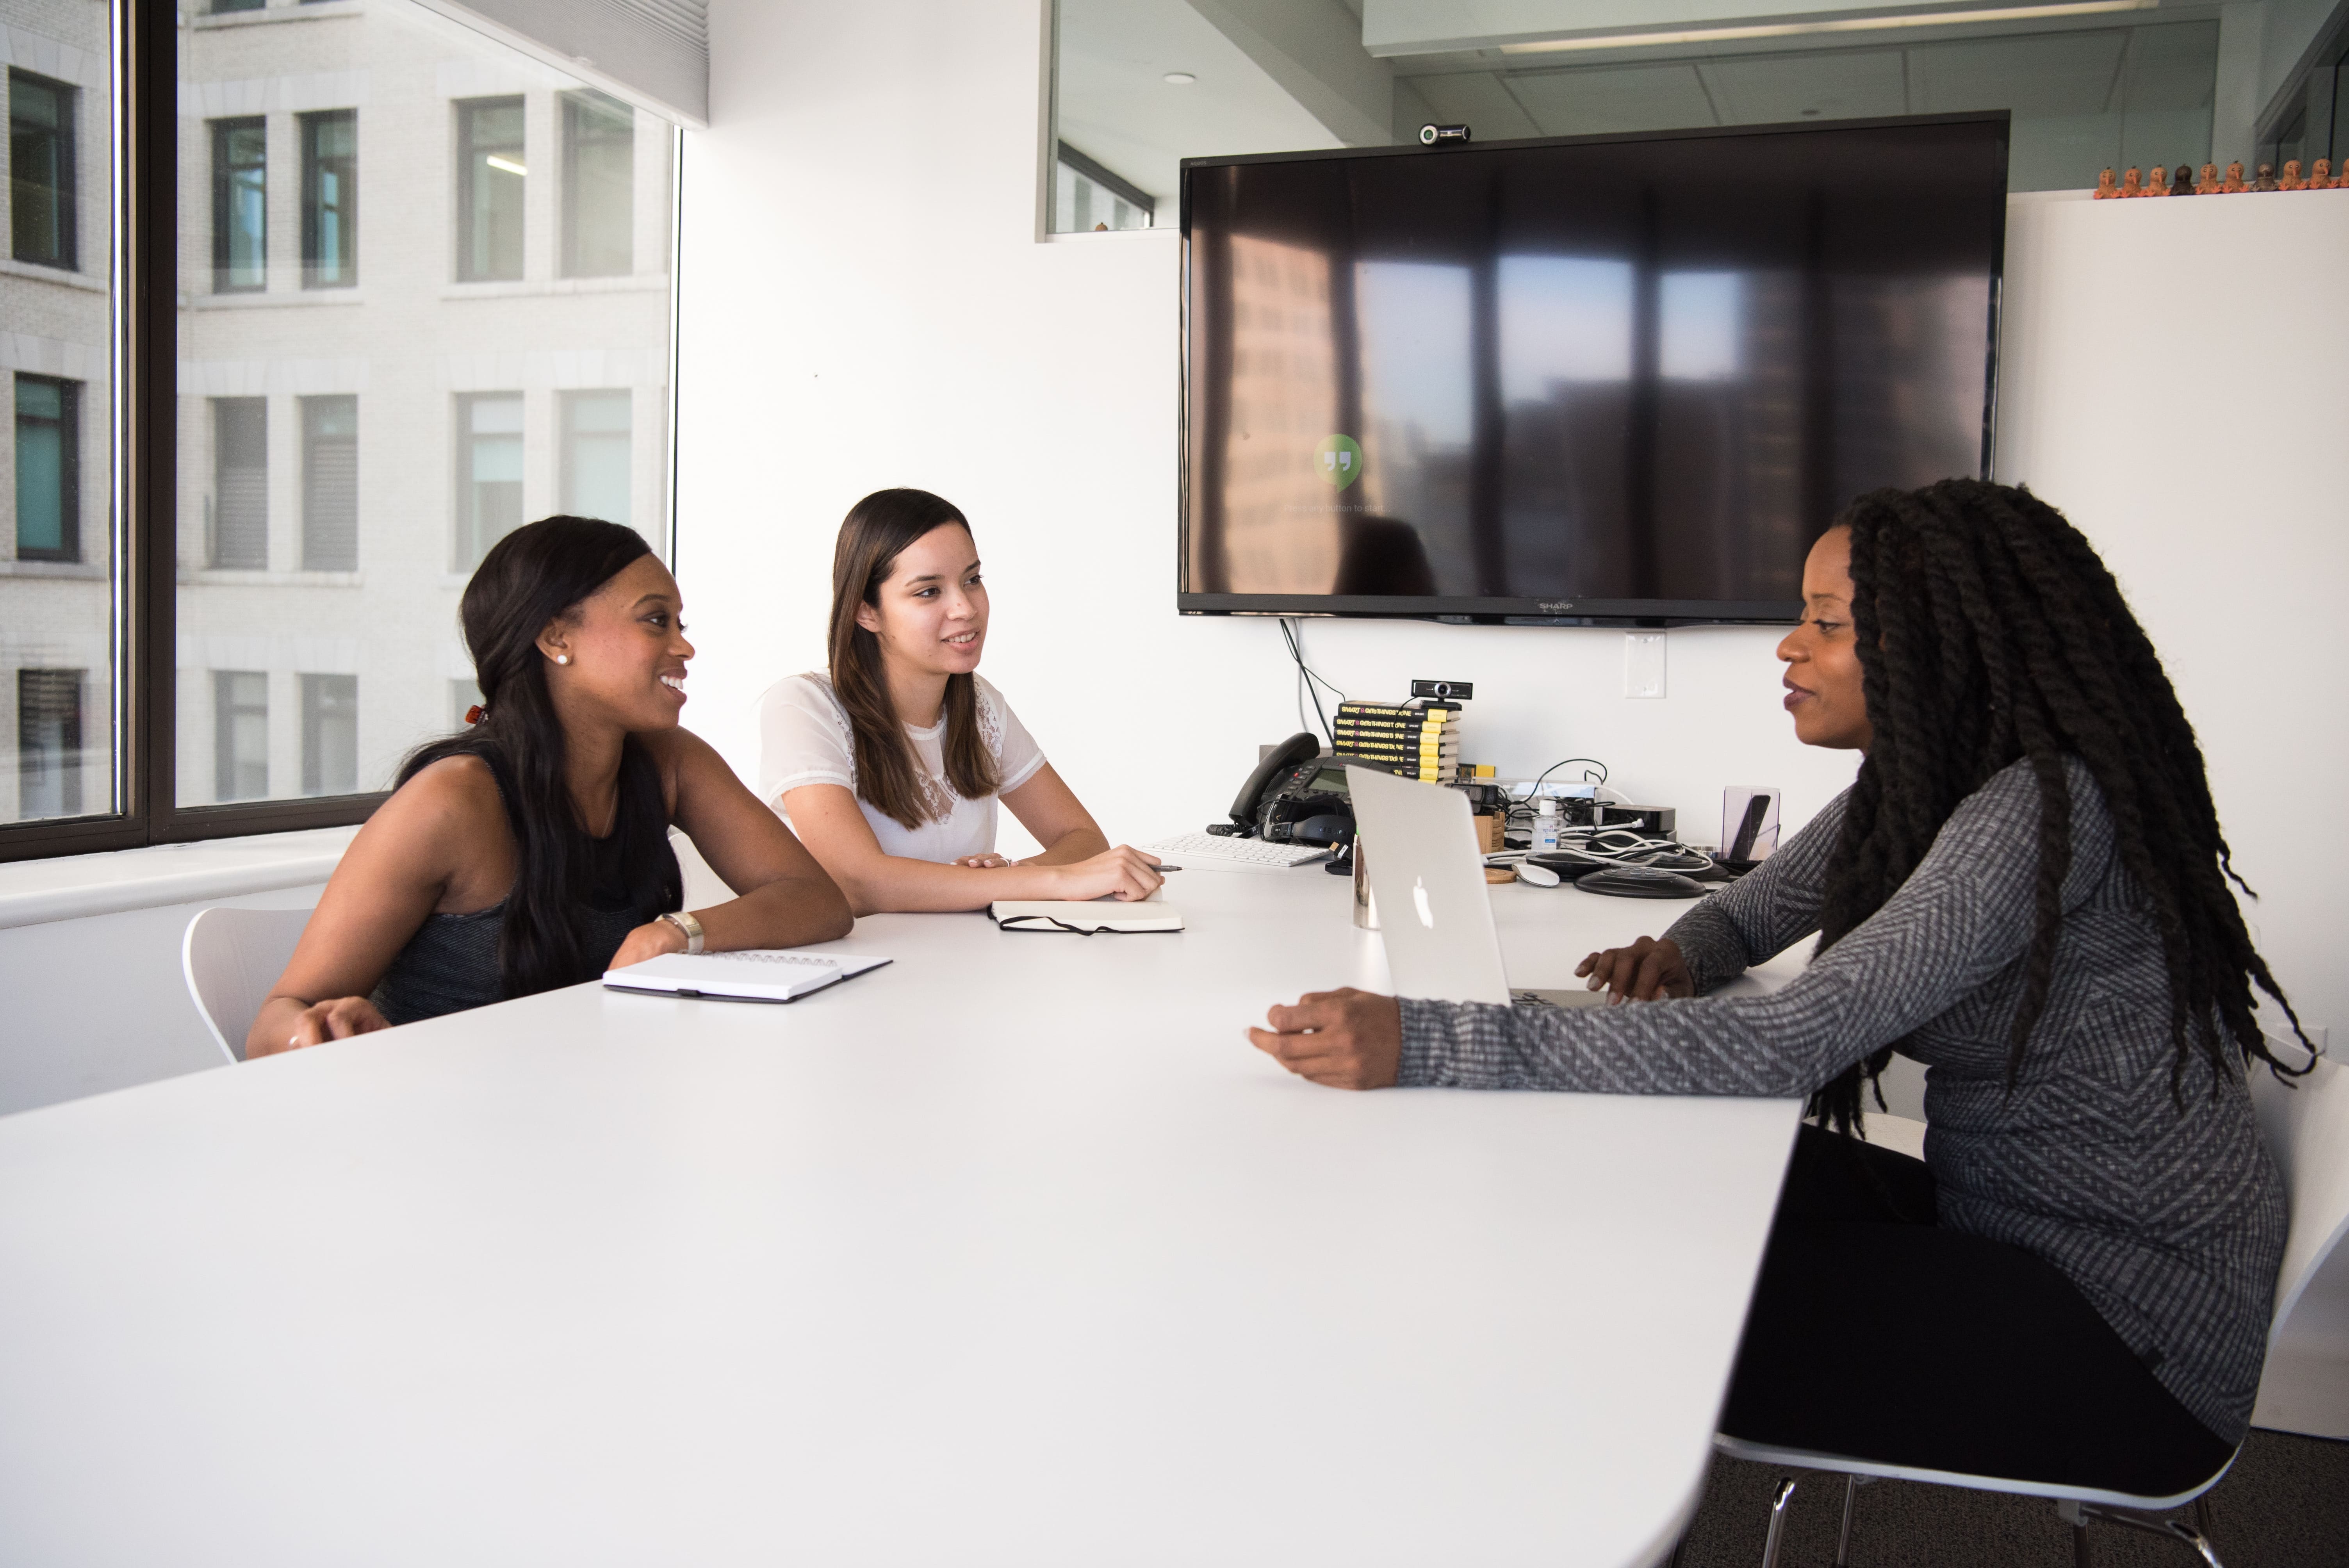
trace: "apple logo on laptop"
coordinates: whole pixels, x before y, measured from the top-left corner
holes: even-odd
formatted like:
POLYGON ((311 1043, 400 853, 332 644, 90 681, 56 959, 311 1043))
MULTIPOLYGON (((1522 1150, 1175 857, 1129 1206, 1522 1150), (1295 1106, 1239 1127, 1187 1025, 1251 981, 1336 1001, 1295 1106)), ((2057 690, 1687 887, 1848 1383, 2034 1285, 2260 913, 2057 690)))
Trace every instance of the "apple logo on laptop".
POLYGON ((1415 877, 1413 896, 1418 918, 1423 926, 1432 930, 1434 923, 1429 896, 1423 879, 1415 877))

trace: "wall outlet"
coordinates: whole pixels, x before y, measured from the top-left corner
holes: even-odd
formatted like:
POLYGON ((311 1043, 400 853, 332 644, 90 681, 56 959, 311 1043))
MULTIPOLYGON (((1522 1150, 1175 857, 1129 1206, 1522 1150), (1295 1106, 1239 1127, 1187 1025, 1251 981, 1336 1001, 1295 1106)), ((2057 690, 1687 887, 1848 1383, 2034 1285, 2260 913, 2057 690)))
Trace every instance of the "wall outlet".
POLYGON ((1627 698, 1661 699, 1666 696, 1666 634, 1661 631, 1643 631, 1626 634, 1623 696, 1627 698))

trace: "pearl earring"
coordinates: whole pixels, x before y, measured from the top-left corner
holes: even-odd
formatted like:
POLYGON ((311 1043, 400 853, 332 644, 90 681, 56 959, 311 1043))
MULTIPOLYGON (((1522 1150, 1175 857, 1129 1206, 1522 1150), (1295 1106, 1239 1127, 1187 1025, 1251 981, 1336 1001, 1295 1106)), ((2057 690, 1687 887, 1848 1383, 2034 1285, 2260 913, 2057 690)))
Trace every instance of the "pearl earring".
POLYGON ((568 655, 557 655, 555 662, 561 665, 567 665, 569 662, 568 655))

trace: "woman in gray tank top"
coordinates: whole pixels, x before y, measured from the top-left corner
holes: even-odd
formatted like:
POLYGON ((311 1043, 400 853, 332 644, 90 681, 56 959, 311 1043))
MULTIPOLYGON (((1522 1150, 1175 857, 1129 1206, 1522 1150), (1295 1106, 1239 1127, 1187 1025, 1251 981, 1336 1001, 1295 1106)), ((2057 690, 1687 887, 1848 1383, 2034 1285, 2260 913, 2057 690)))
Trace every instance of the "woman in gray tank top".
POLYGON ((246 1044, 248 1057, 296 1048, 589 980, 665 952, 787 947, 843 936, 853 923, 842 892, 788 830, 747 790, 712 748, 679 726, 691 645, 683 635, 680 593, 668 572, 633 530, 596 520, 554 516, 517 530, 493 546, 465 588, 460 615, 483 699, 465 733, 424 745, 403 765, 394 792, 352 841, 246 1044), (667 833, 681 827, 739 897, 684 913, 680 872, 667 833))

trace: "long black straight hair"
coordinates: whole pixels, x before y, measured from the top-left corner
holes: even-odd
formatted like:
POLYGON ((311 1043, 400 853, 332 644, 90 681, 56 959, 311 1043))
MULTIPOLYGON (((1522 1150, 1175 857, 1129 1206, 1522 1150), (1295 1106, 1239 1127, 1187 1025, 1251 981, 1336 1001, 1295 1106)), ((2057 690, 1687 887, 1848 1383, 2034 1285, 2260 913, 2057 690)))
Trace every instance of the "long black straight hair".
MULTIPOLYGON (((498 952, 502 995, 512 998, 594 979, 602 965, 583 948, 578 915, 593 893, 595 851, 568 789, 565 734, 553 706, 537 637, 551 622, 574 617, 580 603, 651 549, 634 530, 606 521, 558 514, 519 528, 493 544, 465 587, 460 604, 460 624, 482 697, 481 717, 468 731, 421 745, 403 762, 395 789, 436 762, 453 757, 478 756, 493 772, 517 847, 517 874, 505 900, 498 952)), ((657 768, 647 749, 631 735, 623 743, 615 825, 622 879, 641 921, 682 907, 681 871, 667 838, 667 814, 657 768)))
MULTIPOLYGON (((2271 999, 2304 1046, 2297 1018, 2252 942, 2229 883, 2249 894, 2220 830, 2199 745, 2155 650, 2095 548, 2057 511, 2024 489, 1953 479, 1913 491, 1880 490, 1859 498, 1837 521, 1849 528, 1852 623, 1872 741, 1854 784, 1826 875, 1819 947, 1822 952, 1876 913, 1916 868, 1959 803, 2011 764, 2028 759, 2040 798, 2033 932, 2023 960, 2023 991, 2008 1040, 2010 1086, 2051 994, 2064 882, 2072 863, 2071 804, 2064 758, 2076 757, 2097 784, 2113 823, 2117 857, 2147 901, 2168 970, 2173 1097, 2198 1057, 2212 1070, 2211 1090, 2255 1059, 2292 1074, 2270 1051, 2255 1014, 2254 986, 2271 999)), ((1893 1051, 1883 1047, 1815 1093, 1809 1110, 1847 1133, 1859 1118, 1863 1078, 1872 1086, 1893 1051)))

